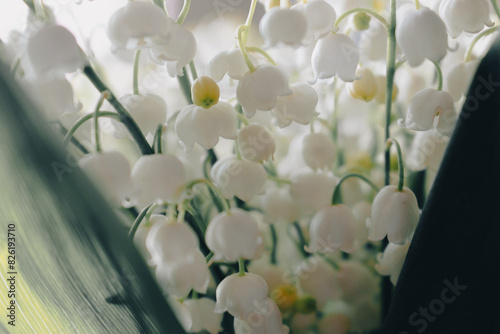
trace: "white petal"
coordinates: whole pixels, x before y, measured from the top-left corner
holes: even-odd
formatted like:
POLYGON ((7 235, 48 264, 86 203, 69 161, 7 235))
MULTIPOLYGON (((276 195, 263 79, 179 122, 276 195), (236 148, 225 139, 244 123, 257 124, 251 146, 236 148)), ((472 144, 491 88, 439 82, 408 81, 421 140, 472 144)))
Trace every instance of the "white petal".
POLYGON ((290 45, 296 47, 300 46, 307 32, 307 21, 305 16, 302 12, 278 7, 275 7, 266 12, 266 13, 262 18, 259 25, 260 33, 265 42, 264 48, 269 48, 279 43, 290 45))

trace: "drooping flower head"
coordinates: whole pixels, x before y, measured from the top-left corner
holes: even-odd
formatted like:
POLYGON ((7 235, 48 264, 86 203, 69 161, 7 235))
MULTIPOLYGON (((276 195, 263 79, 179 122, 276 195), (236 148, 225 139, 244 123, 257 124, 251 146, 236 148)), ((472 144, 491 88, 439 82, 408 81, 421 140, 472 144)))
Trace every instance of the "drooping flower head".
POLYGON ((283 44, 297 47, 301 45, 308 31, 308 25, 307 20, 303 12, 286 8, 275 7, 266 12, 266 13, 262 18, 259 25, 260 34, 263 38, 265 43, 264 48, 269 48, 274 46, 277 44, 283 44))
POLYGON ((276 147, 275 143, 270 133, 262 126, 258 124, 251 124, 239 130, 237 137, 239 147, 242 157, 248 160, 256 162, 262 162, 270 159, 273 155, 275 153, 276 147))
POLYGON ((276 116, 278 125, 283 128, 294 122, 305 125, 309 124, 313 118, 318 115, 316 109, 318 102, 318 95, 315 89, 310 85, 303 83, 298 83, 291 85, 292 94, 278 97, 276 104, 273 110, 273 114, 276 116))
POLYGON ((134 119, 141 130, 145 134, 154 133, 158 125, 166 123, 167 115, 167 106, 164 100, 160 96, 152 94, 135 95, 131 94, 127 94, 118 99, 134 119))
POLYGON ((452 38, 457 38, 462 32, 477 33, 481 31, 486 26, 491 28, 494 24, 490 17, 491 12, 489 0, 444 0, 440 2, 439 10, 439 14, 444 21, 452 38))
POLYGON ((336 30, 335 27, 336 13, 334 8, 330 4, 323 0, 312 0, 305 3, 298 3, 291 8, 294 10, 301 11, 305 15, 308 26, 308 33, 306 39, 308 42, 323 37, 329 33, 336 30))
POLYGON ((336 149, 335 145, 332 140, 329 136, 323 133, 312 133, 304 136, 302 144, 302 156, 305 162, 311 169, 316 170, 323 170, 327 169, 332 168, 336 157, 336 149))

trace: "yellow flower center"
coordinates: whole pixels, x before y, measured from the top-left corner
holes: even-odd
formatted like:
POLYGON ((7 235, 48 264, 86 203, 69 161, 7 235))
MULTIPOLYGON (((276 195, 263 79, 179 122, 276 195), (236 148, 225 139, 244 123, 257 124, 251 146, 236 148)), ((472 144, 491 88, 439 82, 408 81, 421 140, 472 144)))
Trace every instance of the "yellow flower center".
POLYGON ((192 95, 193 103, 198 106, 208 109, 213 105, 218 103, 220 95, 220 91, 219 87, 216 82, 212 79, 206 76, 202 76, 195 81, 192 86, 192 95))
POLYGON ((288 284, 284 285, 278 287, 271 291, 270 297, 274 300, 281 311, 284 312, 290 311, 292 310, 297 299, 297 289, 292 285, 288 284))

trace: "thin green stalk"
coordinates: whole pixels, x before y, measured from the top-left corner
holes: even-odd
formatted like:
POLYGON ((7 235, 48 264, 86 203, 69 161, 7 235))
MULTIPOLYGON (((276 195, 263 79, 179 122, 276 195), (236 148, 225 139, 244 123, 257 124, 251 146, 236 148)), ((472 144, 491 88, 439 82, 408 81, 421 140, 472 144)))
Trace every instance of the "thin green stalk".
POLYGON ((243 257, 240 257, 238 261, 238 263, 239 271, 238 276, 245 276, 245 266, 243 257))
POLYGON ((271 64, 276 66, 277 64, 271 56, 265 51, 258 47, 252 46, 247 46, 246 49, 247 51, 252 52, 256 52, 260 54, 266 58, 271 64))
POLYGON ((305 251, 306 242, 302 229, 298 222, 294 222, 293 225, 296 231, 299 238, 299 249, 304 257, 308 257, 309 255, 309 253, 305 251))
POLYGON ((489 35, 495 32, 499 29, 499 26, 496 26, 485 30, 476 36, 471 43, 466 53, 465 60, 465 62, 469 62, 471 60, 473 49, 479 40, 480 40, 484 37, 489 35))
POLYGON ((292 184, 292 182, 291 180, 283 179, 275 176, 269 175, 268 174, 267 179, 275 182, 279 184, 292 184))
MULTIPOLYGON (((230 206, 228 202, 222 195, 219 189, 208 179, 197 179, 192 181, 186 185, 185 190, 188 191, 192 189, 196 184, 203 184, 208 185, 209 189, 213 191, 215 195, 222 199, 221 201, 225 212, 230 213, 230 206)), ((216 203, 215 199, 213 203, 216 203)))
POLYGON ((386 145, 386 149, 390 150, 391 144, 395 142, 398 156, 398 166, 399 174, 398 191, 402 191, 404 186, 404 176, 405 178, 404 170, 404 166, 401 147, 399 143, 396 139, 391 138, 387 141, 386 145))
POLYGON ((101 146, 100 143, 100 136, 98 119, 99 117, 99 112, 101 107, 108 95, 108 91, 106 91, 102 93, 100 98, 95 108, 93 115, 94 126, 94 130, 95 142, 96 152, 102 152, 101 146))
MULTIPOLYGON (((82 125, 89 120, 94 118, 94 113, 92 113, 84 116, 78 120, 66 134, 63 140, 63 145, 67 145, 69 141, 73 138, 73 136, 80 126, 82 125)), ((113 112, 100 112, 98 117, 108 117, 113 118, 117 120, 121 120, 118 114, 113 112)))
POLYGON ((443 86, 443 75, 441 67, 438 61, 432 61, 436 69, 436 72, 438 81, 438 85, 437 90, 440 91, 442 90, 443 86))
POLYGON ((177 24, 182 25, 188 13, 190 8, 191 0, 185 0, 184 3, 182 10, 178 17, 176 21, 177 24))
POLYGON ((380 189, 370 180, 366 177, 360 174, 354 173, 350 173, 341 178, 336 187, 332 196, 332 205, 336 205, 340 203, 340 192, 341 186, 343 182, 350 178, 357 178, 362 180, 372 187, 377 193, 380 189))
POLYGON ((183 69, 184 75, 182 76, 177 76, 178 81, 182 91, 188 103, 189 104, 193 104, 193 102, 191 92, 191 84, 189 79, 187 75, 186 74, 186 68, 183 69))
POLYGON ((378 20, 388 31, 390 30, 390 26, 386 19, 382 16, 373 10, 366 8, 355 8, 350 10, 349 10, 344 13, 340 16, 338 18, 335 22, 335 27, 338 27, 342 21, 343 20, 348 16, 354 13, 357 13, 362 12, 370 15, 378 20))
POLYGON ((269 224, 272 240, 272 247, 270 257, 270 263, 276 265, 277 263, 276 255, 277 251, 277 235, 276 228, 273 223, 269 224))
POLYGON ((134 237, 136 232, 142 221, 145 217, 148 211, 153 204, 151 204, 142 210, 135 220, 128 234, 130 239, 133 240, 134 237))
POLYGON ((195 81, 198 77, 196 66, 195 67, 194 61, 191 61, 189 64, 192 77, 192 80, 195 81))
POLYGON ((161 124, 159 124, 156 131, 156 153, 161 154, 162 152, 162 143, 163 125, 161 124))
POLYGON ((500 18, 500 10, 497 0, 491 0, 493 6, 496 13, 499 18, 500 18))
POLYGON ((134 119, 131 116, 110 90, 99 77, 92 67, 88 65, 84 67, 83 72, 96 88, 100 92, 108 91, 109 93, 107 99, 117 112, 119 116, 120 120, 128 130, 132 137, 135 141, 143 155, 148 155, 154 153, 134 119))
POLYGON ((419 0, 415 0, 416 10, 417 8, 417 10, 421 8, 420 1, 419 0))
POLYGON ((137 49, 139 50, 136 50, 134 58, 133 73, 133 93, 134 95, 138 95, 140 94, 139 89, 139 84, 138 80, 139 70, 140 59, 141 53, 141 49, 137 49))
MULTIPOLYGON (((88 154, 89 152, 77 139, 72 136, 71 137, 69 140, 70 141, 75 145, 77 149, 79 149, 82 154, 88 154)), ((68 132, 68 130, 64 127, 60 121, 57 121, 61 134, 65 137, 68 132)))
POLYGON ((246 33, 247 27, 243 25, 238 28, 237 34, 238 32, 238 45, 239 47, 245 62, 250 72, 254 72, 256 70, 255 67, 250 59, 247 51, 246 48, 243 35, 246 33))
POLYGON ((164 10, 166 10, 164 0, 152 0, 154 4, 155 4, 159 7, 164 10))

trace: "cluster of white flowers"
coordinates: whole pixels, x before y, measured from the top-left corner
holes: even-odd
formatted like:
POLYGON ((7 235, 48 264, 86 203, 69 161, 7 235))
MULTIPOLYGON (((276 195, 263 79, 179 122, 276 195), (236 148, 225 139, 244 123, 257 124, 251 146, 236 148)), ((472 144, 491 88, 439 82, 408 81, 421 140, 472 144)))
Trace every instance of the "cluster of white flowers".
POLYGON ((28 30, 6 43, 7 53, 16 54, 12 72, 49 119, 63 131, 73 153, 80 156, 79 165, 115 208, 126 207, 138 213, 129 219, 132 239, 186 331, 219 333, 224 311, 234 317, 234 333, 358 333, 377 328, 380 323, 380 286, 376 271, 396 284, 418 222, 424 194, 415 194, 412 189, 429 189, 456 124, 485 39, 497 30, 500 10, 486 0, 442 0, 435 4, 430 1, 365 0, 249 1, 248 18, 238 17, 235 40, 217 41, 221 20, 188 21, 189 0, 175 21, 157 1, 134 0, 108 13, 106 33, 108 49, 95 53, 93 38, 60 23, 47 5, 44 15, 28 15, 28 30), (427 169, 425 185, 411 174, 427 169), (384 155, 394 142, 398 154, 384 155), (101 94, 96 108, 92 98, 101 94), (94 95, 88 81, 98 89, 94 95))

